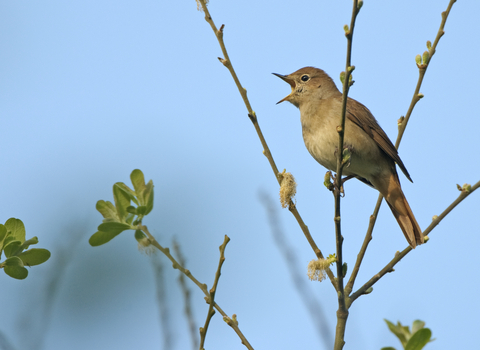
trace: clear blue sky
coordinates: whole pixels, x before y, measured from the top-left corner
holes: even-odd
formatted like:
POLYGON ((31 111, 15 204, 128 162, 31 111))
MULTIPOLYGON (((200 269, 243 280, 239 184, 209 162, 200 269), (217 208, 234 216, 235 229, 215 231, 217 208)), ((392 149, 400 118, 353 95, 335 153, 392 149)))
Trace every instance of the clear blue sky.
MULTIPOLYGON (((86 241, 102 220, 94 205, 98 199, 112 200, 111 186, 118 181, 128 182, 130 171, 139 167, 155 185, 155 208, 145 222, 160 242, 168 247, 175 236, 187 257, 187 267, 210 288, 218 261, 218 248, 226 233, 230 238, 216 300, 228 314, 237 313, 241 328, 255 349, 324 349, 313 323, 294 287, 285 261, 273 239, 259 192, 264 191, 277 200, 278 187, 241 99, 227 70, 216 59, 222 53, 209 26, 192 1, 81 1, 1 1, 0 6, 0 111, 1 129, 0 222, 16 216, 25 222, 28 237, 39 236, 39 246, 52 250, 51 261, 32 269, 24 282, 0 275, 3 306, 0 328, 19 349, 159 349, 162 345, 160 327, 170 327, 174 341, 170 349, 191 349, 176 274, 163 256, 170 323, 160 324, 152 269, 148 258, 138 252, 132 232, 125 232, 105 246, 91 248, 86 241), (53 307, 45 307, 51 280, 59 276, 53 307)), ((225 24, 225 39, 233 64, 248 95, 278 166, 293 173, 298 183, 297 207, 324 253, 334 253, 333 198, 322 184, 325 170, 310 157, 303 144, 298 110, 287 104, 274 104, 289 93, 289 86, 270 73, 288 74, 309 64, 326 70, 336 81, 345 64, 346 42, 342 26, 350 21, 351 1, 258 1, 226 2, 211 0, 209 8, 217 25, 225 24)), ((468 349, 477 343, 479 300, 470 293, 479 289, 478 263, 480 193, 472 194, 434 230, 429 243, 413 252, 373 288, 373 293, 356 301, 350 311, 345 349, 368 350, 400 345, 384 324, 383 318, 408 324, 417 318, 426 321, 437 340, 426 349, 468 349)), ((405 194, 423 229, 459 195, 456 185, 480 180, 477 146, 480 127, 478 108, 478 36, 475 30, 480 2, 459 0, 454 6, 420 92, 426 97, 417 104, 399 152, 415 183, 411 184, 400 174, 405 194)), ((352 63, 356 66, 351 96, 369 107, 391 139, 397 138, 397 119, 406 113, 419 74, 413 57, 426 50, 425 41, 434 39, 448 1, 365 1, 355 29, 352 63)), ((358 181, 349 181, 342 206, 345 259, 352 268, 378 194, 358 181)), ((292 253, 296 255, 299 272, 323 308, 333 333, 337 300, 331 284, 306 281, 306 264, 315 257, 291 214, 278 205, 278 215, 292 253)), ((358 277, 357 288, 383 267, 406 242, 389 209, 383 206, 363 268, 358 277)), ((211 324, 206 349, 244 349, 237 337, 217 314, 211 324)), ((207 309, 202 293, 191 284, 197 328, 203 324, 207 309)))

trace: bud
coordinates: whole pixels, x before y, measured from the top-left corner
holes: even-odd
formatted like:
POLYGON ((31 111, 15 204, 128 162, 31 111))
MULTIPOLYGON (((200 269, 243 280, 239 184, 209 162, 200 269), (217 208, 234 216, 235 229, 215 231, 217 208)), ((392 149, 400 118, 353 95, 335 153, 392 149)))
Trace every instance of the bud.
POLYGON ((426 45, 429 51, 431 49, 432 45, 431 41, 429 39, 426 44, 426 45))
POLYGON ((418 54, 417 56, 416 54, 415 61, 416 63, 419 67, 422 63, 422 57, 418 54))
POLYGON ((430 55, 428 51, 425 51, 423 54, 422 58, 424 66, 425 65, 427 65, 429 61, 430 57, 430 55))
POLYGON ((348 267, 346 262, 344 262, 342 266, 342 275, 344 279, 346 275, 348 270, 348 267))
POLYGON ((345 80, 345 74, 346 74, 343 70, 340 74, 340 79, 342 84, 344 84, 345 80))

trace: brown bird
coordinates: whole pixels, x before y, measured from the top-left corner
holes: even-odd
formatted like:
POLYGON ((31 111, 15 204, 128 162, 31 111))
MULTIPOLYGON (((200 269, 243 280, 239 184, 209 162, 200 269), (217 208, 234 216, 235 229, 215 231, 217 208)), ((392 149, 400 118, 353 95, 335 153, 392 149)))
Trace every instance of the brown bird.
MULTIPOLYGON (((344 143, 351 153, 350 164, 344 168, 343 175, 355 177, 378 190, 384 197, 411 247, 424 243, 423 234, 402 191, 395 165, 395 162, 411 182, 410 176, 398 154, 397 150, 371 113, 365 106, 353 99, 348 98, 345 124, 344 143)), ((277 103, 288 101, 300 109, 303 138, 307 149, 316 161, 328 169, 335 171, 337 162, 336 154, 338 146, 338 133, 335 128, 340 124, 340 119, 342 107, 342 94, 337 88, 334 82, 323 70, 312 67, 305 67, 289 75, 274 74, 290 84, 292 91, 288 96, 277 103)))

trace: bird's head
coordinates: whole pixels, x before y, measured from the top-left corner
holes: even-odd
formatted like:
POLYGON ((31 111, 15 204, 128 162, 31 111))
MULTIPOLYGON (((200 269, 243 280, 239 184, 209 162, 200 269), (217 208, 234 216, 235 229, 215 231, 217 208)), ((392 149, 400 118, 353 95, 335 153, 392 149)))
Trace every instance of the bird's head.
POLYGON ((309 102, 338 96, 340 93, 332 79, 322 70, 314 67, 304 67, 288 75, 283 75, 275 73, 272 73, 286 82, 290 85, 292 90, 290 94, 276 104, 286 101, 290 102, 297 107, 308 101, 309 102))

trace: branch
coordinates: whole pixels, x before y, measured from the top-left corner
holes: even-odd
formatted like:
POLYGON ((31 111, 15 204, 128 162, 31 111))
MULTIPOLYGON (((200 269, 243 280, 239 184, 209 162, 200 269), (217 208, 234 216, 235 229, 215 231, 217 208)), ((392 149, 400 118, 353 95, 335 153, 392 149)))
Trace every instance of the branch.
MULTIPOLYGON (((442 12, 442 20, 433 45, 430 48, 430 43, 428 40, 427 44, 428 52, 424 53, 425 62, 416 63, 419 69, 419 76, 411 102, 406 114, 405 117, 401 117, 399 121, 399 130, 395 145, 396 148, 398 149, 410 117, 416 104, 424 96, 420 92, 420 88, 422 84, 425 73, 432 58, 436 51, 436 48, 441 37, 445 34, 444 27, 451 9, 456 0, 451 0, 446 11, 442 12)), ((371 217, 369 226, 367 230, 365 238, 357 258, 356 263, 346 287, 347 295, 352 291, 361 264, 369 243, 371 241, 373 230, 383 197, 380 193, 375 208, 371 217)))
MULTIPOLYGON (((366 283, 354 293, 350 297, 349 303, 349 307, 356 299, 367 291, 371 287, 382 277, 387 273, 393 271, 393 267, 405 256, 413 249, 409 246, 400 253, 397 252, 394 258, 380 271, 375 275, 366 283)), ((432 222, 424 231, 424 234, 427 235, 459 204, 472 193, 480 187, 480 180, 468 190, 463 190, 457 199, 450 205, 436 218, 432 222)))
MULTIPOLYGON (((164 254, 172 263, 172 268, 177 269, 196 284, 203 292, 208 299, 210 296, 206 284, 200 283, 192 274, 189 270, 180 265, 174 257, 170 253, 169 248, 165 248, 160 245, 158 241, 154 238, 148 230, 147 226, 140 224, 136 227, 141 230, 146 234, 148 238, 150 243, 164 254)), ((223 317, 226 323, 233 328, 242 341, 242 342, 249 350, 253 350, 253 348, 240 330, 238 326, 238 322, 236 320, 232 321, 228 315, 222 310, 218 304, 214 302, 214 306, 219 312, 223 317)), ((235 320, 235 314, 234 317, 235 320)))
POLYGON ((207 303, 209 303, 209 309, 207 313, 207 317, 204 326, 200 328, 200 333, 201 337, 200 342, 200 350, 204 350, 204 344, 209 324, 211 319, 215 313, 214 309, 214 299, 216 292, 216 290, 221 273, 221 268, 225 260, 224 251, 225 253, 226 246, 231 239, 225 235, 224 241, 219 248, 220 252, 220 257, 218 267, 216 272, 214 281, 213 286, 210 291, 210 295, 207 299, 207 303))
MULTIPOLYGON (((351 55, 354 29, 356 17, 363 3, 362 1, 354 0, 353 5, 350 27, 345 26, 345 33, 347 40, 346 68, 343 83, 343 88, 342 111, 340 124, 337 128, 339 136, 339 141, 337 151, 337 163, 334 195, 335 199, 335 215, 334 219, 335 223, 336 241, 336 255, 337 259, 336 263, 337 271, 337 287, 338 303, 339 307, 337 313, 337 322, 334 349, 341 350, 345 343, 344 338, 346 323, 348 316, 348 309, 346 305, 346 300, 343 282, 344 277, 343 266, 343 255, 342 251, 343 237, 341 233, 340 194, 342 183, 341 175, 344 166, 349 160, 344 158, 344 135, 346 111, 351 74, 354 68, 351 64, 351 55)), ((348 149, 345 157, 349 158, 348 149)))
MULTIPOLYGON (((229 70, 247 109, 249 117, 254 126, 261 143, 264 150, 263 153, 267 158, 278 182, 280 186, 282 180, 275 162, 258 123, 257 117, 251 106, 248 98, 246 89, 241 84, 234 69, 225 46, 223 39, 223 34, 224 24, 218 30, 207 8, 205 0, 198 0, 205 14, 205 19, 210 25, 220 45, 224 58, 218 58, 221 63, 229 70)), ((295 205, 290 205, 289 209, 296 219, 306 238, 318 259, 324 259, 324 255, 318 247, 312 237, 307 226, 306 226, 297 210, 295 205)), ((337 289, 334 275, 329 268, 327 274, 333 286, 337 289)))

